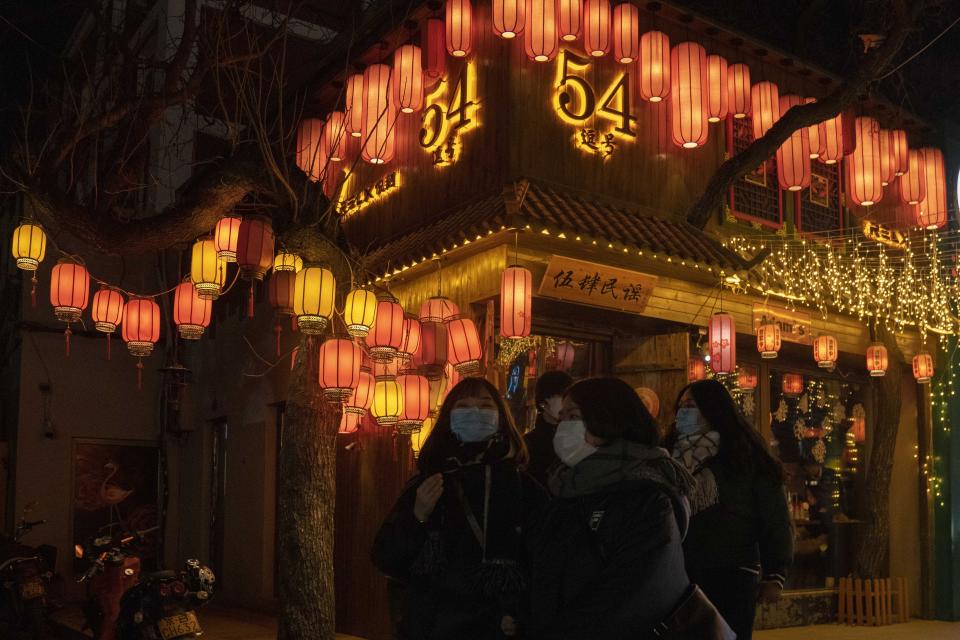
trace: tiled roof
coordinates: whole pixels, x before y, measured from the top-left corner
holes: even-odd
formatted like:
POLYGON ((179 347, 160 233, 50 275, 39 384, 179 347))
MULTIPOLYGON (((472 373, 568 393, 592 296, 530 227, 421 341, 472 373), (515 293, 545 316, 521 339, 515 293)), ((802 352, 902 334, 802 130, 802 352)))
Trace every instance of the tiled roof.
POLYGON ((509 215, 503 193, 484 197, 440 217, 434 222, 418 230, 374 248, 365 257, 365 263, 375 272, 385 272, 441 253, 452 246, 518 223, 547 229, 552 233, 562 232, 590 237, 695 262, 736 270, 744 269, 744 260, 703 231, 685 222, 654 217, 625 206, 612 204, 586 194, 529 181, 517 215, 509 215))

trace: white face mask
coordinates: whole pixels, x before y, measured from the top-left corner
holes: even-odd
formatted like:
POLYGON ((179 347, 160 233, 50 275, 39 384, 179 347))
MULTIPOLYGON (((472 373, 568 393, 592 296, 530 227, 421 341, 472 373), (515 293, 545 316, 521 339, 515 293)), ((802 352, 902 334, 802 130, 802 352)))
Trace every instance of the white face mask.
POLYGON ((586 428, 583 420, 566 420, 560 422, 557 426, 553 441, 554 449, 557 455, 566 466, 573 467, 598 449, 585 441, 586 428))
POLYGON ((693 435, 708 430, 706 421, 699 409, 695 407, 682 407, 678 409, 676 416, 676 428, 678 433, 682 436, 686 436, 693 435))
POLYGON ((559 422, 559 417, 563 402, 562 397, 557 394, 546 399, 542 405, 542 412, 546 420, 554 425, 559 422))

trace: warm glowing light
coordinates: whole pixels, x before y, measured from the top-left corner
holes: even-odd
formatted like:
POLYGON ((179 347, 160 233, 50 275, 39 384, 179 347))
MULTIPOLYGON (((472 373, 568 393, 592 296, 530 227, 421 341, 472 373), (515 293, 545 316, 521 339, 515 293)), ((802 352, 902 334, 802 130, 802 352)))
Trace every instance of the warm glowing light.
POLYGON ((361 288, 351 291, 346 297, 344 312, 344 319, 349 335, 356 337, 363 337, 367 336, 376 318, 377 304, 377 297, 371 290, 361 288))
MULTIPOLYGON (((819 159, 821 151, 820 128, 820 124, 815 124, 806 128, 809 142, 809 159, 819 159)), ((807 97, 803 99, 803 104, 807 104, 816 102, 816 99, 812 97, 807 97)))
POLYGON ((421 374, 432 380, 439 380, 443 375, 443 369, 447 362, 448 334, 445 323, 441 321, 426 321, 421 318, 421 341, 420 348, 414 355, 413 364, 421 374))
POLYGON ((610 51, 611 43, 610 23, 611 19, 611 9, 609 0, 584 0, 583 10, 584 18, 584 49, 590 56, 601 57, 610 51))
POLYGON ((363 96, 364 100, 363 112, 364 116, 362 159, 372 164, 383 164, 392 160, 395 152, 395 133, 396 107, 389 102, 391 67, 384 64, 374 64, 368 66, 363 72, 364 84, 363 96))
POLYGON ((380 425, 389 425, 396 424, 403 410, 403 395, 402 390, 396 380, 380 380, 375 383, 372 401, 370 408, 370 413, 380 425))
POLYGON ((392 102, 395 108, 406 114, 417 112, 423 107, 424 89, 421 48, 412 44, 405 44, 397 48, 394 53, 392 83, 392 102))
POLYGON ((908 153, 908 169, 899 179, 899 191, 901 200, 904 204, 917 205, 926 198, 926 172, 924 155, 920 150, 910 149, 908 153))
POLYGON ((897 158, 893 146, 893 139, 891 131, 884 129, 879 129, 880 157, 880 173, 881 185, 885 187, 890 184, 895 176, 897 158))
POLYGON ((148 356, 152 353, 155 343, 159 340, 161 319, 159 306, 152 299, 144 298, 131 298, 124 307, 122 326, 122 337, 126 344, 131 355, 138 357, 148 356))
POLYGON ((248 216, 242 220, 238 231, 237 250, 237 261, 241 277, 248 280, 262 280, 268 269, 273 265, 275 252, 275 238, 271 221, 267 218, 256 216, 248 216))
POLYGON ((295 276, 294 311, 300 331, 309 335, 322 334, 334 312, 334 304, 336 289, 336 279, 330 270, 317 266, 306 266, 295 276))
POLYGON ((518 266, 511 266, 506 268, 502 274, 500 296, 500 331, 502 336, 506 338, 515 338, 529 336, 531 331, 532 317, 532 274, 528 269, 518 266))
POLYGON ((53 268, 51 275, 50 288, 50 301, 57 319, 63 322, 70 323, 79 321, 83 310, 87 307, 89 300, 89 273, 85 266, 69 259, 61 259, 53 268))
POLYGON ((757 327, 757 349, 763 359, 770 359, 777 358, 781 345, 781 332, 779 326, 775 324, 766 324, 757 327))
POLYGON ((779 89, 777 85, 768 81, 761 81, 751 87, 751 108, 754 139, 758 139, 764 135, 780 117, 780 110, 779 89))
POLYGON ((108 286, 104 286, 94 295, 91 306, 91 315, 97 331, 108 333, 113 333, 121 323, 125 301, 120 291, 108 286))
POLYGON ((843 113, 838 113, 835 117, 825 120, 818 125, 818 138, 819 142, 818 153, 819 159, 826 164, 835 164, 844 156, 844 147, 843 134, 844 130, 843 117, 843 113))
POLYGON ((212 300, 200 297, 192 283, 188 280, 175 287, 173 313, 174 322, 178 329, 179 334, 183 339, 196 340, 201 338, 205 330, 210 324, 212 312, 212 300))
POLYGON ((448 361, 453 365, 457 372, 464 376, 478 375, 480 371, 480 359, 482 355, 481 341, 476 326, 472 320, 464 318, 451 320, 447 323, 448 337, 448 361))
POLYGON ((921 351, 912 359, 913 373, 917 383, 921 384, 925 384, 929 383, 934 374, 934 365, 932 356, 925 351, 921 351))
POLYGON ((473 8, 470 0, 446 0, 445 17, 445 39, 448 53, 455 57, 466 57, 471 53, 472 49, 473 8))
POLYGON ((525 54, 532 60, 536 62, 546 62, 555 58, 559 50, 558 32, 557 31, 556 0, 523 0, 526 7, 526 26, 523 34, 525 54))
POLYGON ((710 353, 710 362, 712 370, 718 373, 733 373, 736 369, 736 328, 733 316, 727 313, 720 312, 712 315, 708 329, 708 337, 710 353))
POLYGON ((583 0, 557 0, 558 32, 561 40, 569 42, 577 40, 579 37, 582 29, 583 9, 583 0))
POLYGON ((457 305, 451 299, 441 296, 435 296, 429 298, 423 302, 420 308, 419 315, 422 322, 434 322, 443 323, 460 316, 460 311, 457 305))
POLYGON ((920 202, 918 224, 928 229, 934 229, 942 227, 947 223, 946 181, 943 155, 940 149, 929 147, 919 149, 923 155, 924 161, 925 190, 926 194, 924 200, 920 202))
POLYGON ((813 341, 813 352, 814 358, 820 368, 832 369, 835 365, 838 357, 838 344, 836 338, 830 335, 820 335, 813 341))
POLYGON ((694 42, 681 42, 671 50, 671 87, 670 91, 671 119, 671 133, 674 144, 682 148, 698 148, 706 143, 709 131, 707 115, 708 83, 706 52, 702 46, 694 42))
POLYGON ((688 360, 687 374, 688 376, 688 382, 693 382, 706 379, 706 367, 703 359, 697 357, 693 357, 688 360))
POLYGON ((707 59, 708 77, 708 91, 707 112, 708 122, 719 122, 727 116, 729 96, 728 85, 728 64, 726 59, 718 55, 708 55, 707 59))
POLYGON ((318 380, 325 398, 331 402, 341 402, 347 400, 360 383, 360 369, 362 357, 362 349, 351 340, 344 338, 329 338, 323 342, 319 350, 318 367, 319 371, 318 380))
POLYGON ((445 75, 447 53, 445 43, 445 27, 443 19, 431 18, 426 21, 424 29, 423 51, 422 53, 424 66, 423 68, 425 88, 433 87, 445 75))
MULTIPOLYGON (((796 131, 777 149, 776 156, 778 179, 781 188, 791 191, 798 191, 809 186, 811 178, 810 151, 809 130, 806 126, 796 131)), ((781 113, 785 113, 792 107, 804 103, 799 95, 782 95, 780 99, 779 108, 781 113)))
POLYGON ((306 118, 301 121, 298 130, 296 156, 296 164, 314 183, 322 178, 326 163, 326 159, 322 153, 322 137, 323 121, 316 118, 306 118))
POLYGON ((650 31, 643 34, 640 41, 640 55, 637 70, 639 77, 638 87, 639 95, 642 99, 652 102, 661 102, 669 93, 671 88, 670 67, 671 51, 669 38, 665 33, 658 31, 650 31))
POLYGON ((372 402, 374 388, 376 383, 375 379, 367 369, 361 368, 359 373, 357 386, 353 389, 349 397, 344 403, 344 412, 361 416, 365 415, 372 402))
POLYGON ((397 350, 397 357, 404 362, 402 366, 407 367, 412 366, 412 360, 415 355, 420 350, 422 337, 422 325, 418 318, 407 313, 403 323, 403 336, 400 345, 397 350))
POLYGON ((236 262, 239 232, 242 219, 236 216, 223 216, 216 224, 214 235, 214 241, 217 252, 217 257, 224 262, 236 262))
POLYGON ((856 149, 848 156, 845 169, 847 174, 847 194, 854 203, 863 206, 870 206, 880 201, 883 195, 880 171, 880 129, 876 120, 870 117, 861 116, 855 119, 854 127, 856 143, 856 149))
POLYGON ((369 352, 370 358, 378 362, 388 362, 392 360, 403 343, 403 332, 405 315, 402 306, 393 298, 383 298, 378 300, 375 319, 366 338, 366 342, 369 352))
POLYGON ((324 122, 322 143, 324 156, 332 162, 339 162, 343 160, 344 152, 346 145, 346 119, 343 111, 332 111, 327 117, 324 122))
POLYGON ((756 367, 749 365, 741 365, 738 371, 738 385, 741 390, 747 391, 751 391, 755 389, 758 383, 758 373, 756 367))
POLYGON ((273 262, 273 272, 284 271, 299 272, 303 267, 303 261, 301 257, 295 254, 282 252, 276 255, 273 262))
POLYGON ((800 395, 803 391, 804 387, 804 381, 802 375, 794 373, 784 373, 782 377, 782 390, 784 394, 792 396, 800 395))
POLYGON ((192 246, 191 261, 191 279, 201 298, 215 300, 219 297, 226 280, 227 263, 217 257, 218 252, 213 240, 199 240, 192 246))
POLYGON ((879 343, 875 343, 867 348, 866 355, 866 367, 871 377, 880 377, 884 376, 888 367, 888 352, 885 346, 879 343))
POLYGON ((363 73, 356 73, 349 76, 347 80, 346 89, 346 95, 345 130, 353 137, 361 137, 363 129, 363 106, 364 102, 363 79, 363 73))
POLYGON ((612 18, 613 52, 614 59, 623 64, 629 64, 638 59, 640 50, 639 33, 639 9, 631 3, 625 2, 614 6, 612 18))
POLYGON ((513 39, 524 31, 524 18, 525 0, 492 0, 492 26, 494 34, 505 39, 513 39))
POLYGON ((26 271, 32 271, 36 270, 45 257, 46 243, 47 239, 44 230, 39 225, 29 222, 24 222, 17 227, 13 233, 11 254, 16 261, 17 267, 26 271))
POLYGON ((396 428, 398 433, 405 434, 414 433, 420 429, 424 421, 429 417, 430 409, 430 386, 428 380, 423 376, 415 374, 405 374, 398 376, 396 383, 400 388, 403 399, 402 404, 402 409, 399 414, 396 428))
POLYGON ((751 113, 751 86, 750 69, 746 64, 736 63, 728 67, 728 78, 727 82, 728 94, 728 111, 736 119, 744 118, 751 113))
POLYGON ((894 157, 894 172, 896 176, 902 175, 908 171, 908 156, 909 146, 906 131, 899 129, 894 129, 890 131, 892 143, 892 149, 894 157))

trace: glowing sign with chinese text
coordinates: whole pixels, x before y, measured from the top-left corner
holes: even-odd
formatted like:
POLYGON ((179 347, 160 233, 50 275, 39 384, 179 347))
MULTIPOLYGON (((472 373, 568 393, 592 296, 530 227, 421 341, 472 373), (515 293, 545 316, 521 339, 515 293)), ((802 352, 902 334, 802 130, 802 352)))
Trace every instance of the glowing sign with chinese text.
POLYGON ((559 256, 552 256, 538 291, 539 295, 556 298, 567 301, 604 307, 636 313, 643 313, 658 279, 654 276, 559 256))
POLYGON ((474 63, 470 62, 465 65, 457 78, 453 81, 448 77, 444 77, 427 97, 418 141, 421 147, 432 156, 433 164, 437 166, 452 164, 458 160, 461 152, 461 136, 478 125, 479 102, 476 93, 476 72, 474 63))
POLYGON ((337 211, 341 216, 346 217, 353 215, 370 205, 388 196, 401 187, 401 177, 399 171, 391 171, 381 177, 373 184, 350 193, 348 189, 350 180, 344 184, 341 190, 342 196, 337 207, 337 211))

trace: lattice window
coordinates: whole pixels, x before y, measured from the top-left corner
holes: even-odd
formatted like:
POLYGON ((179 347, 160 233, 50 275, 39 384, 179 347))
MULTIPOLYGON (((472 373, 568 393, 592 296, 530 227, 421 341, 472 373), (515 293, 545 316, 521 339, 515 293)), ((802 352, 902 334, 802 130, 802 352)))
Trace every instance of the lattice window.
MULTIPOLYGON (((735 218, 771 227, 778 228, 782 226, 782 213, 775 158, 770 158, 753 172, 738 180, 731 189, 730 197, 731 213, 735 218)), ((752 120, 748 117, 740 119, 732 119, 732 135, 728 135, 728 151, 732 154, 738 153, 744 149, 753 141, 752 120)))
POLYGON ((811 160, 811 187, 799 192, 796 220, 798 231, 808 233, 814 233, 839 230, 842 228, 842 209, 840 201, 840 175, 839 164, 828 165, 819 161, 811 160))

